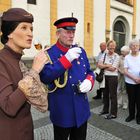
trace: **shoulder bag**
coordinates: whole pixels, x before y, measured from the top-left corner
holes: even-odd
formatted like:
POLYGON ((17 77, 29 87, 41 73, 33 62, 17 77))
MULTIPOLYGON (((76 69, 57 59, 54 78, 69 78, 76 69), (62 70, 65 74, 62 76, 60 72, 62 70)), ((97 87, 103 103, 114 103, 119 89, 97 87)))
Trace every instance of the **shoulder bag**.
MULTIPOLYGON (((104 69, 100 69, 99 75, 97 72, 96 75, 96 82, 97 80, 100 84, 103 80, 104 76, 104 69)), ((106 53, 105 53, 103 61, 103 65, 104 64, 106 56, 106 53)))

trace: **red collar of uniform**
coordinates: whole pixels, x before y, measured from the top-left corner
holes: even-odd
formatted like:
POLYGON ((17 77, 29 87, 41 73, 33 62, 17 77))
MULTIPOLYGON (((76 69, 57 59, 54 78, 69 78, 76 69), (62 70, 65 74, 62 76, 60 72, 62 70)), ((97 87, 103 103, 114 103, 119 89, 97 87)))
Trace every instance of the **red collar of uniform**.
POLYGON ((67 48, 60 44, 58 40, 56 44, 56 45, 61 51, 66 52, 70 49, 68 48, 67 48))

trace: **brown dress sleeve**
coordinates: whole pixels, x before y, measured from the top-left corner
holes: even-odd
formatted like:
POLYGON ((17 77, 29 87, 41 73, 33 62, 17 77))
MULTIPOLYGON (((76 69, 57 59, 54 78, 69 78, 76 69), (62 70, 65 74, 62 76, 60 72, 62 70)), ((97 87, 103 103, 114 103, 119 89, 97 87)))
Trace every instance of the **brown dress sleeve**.
POLYGON ((38 73, 32 69, 29 72, 26 68, 24 64, 20 62, 20 67, 23 74, 23 79, 19 81, 18 86, 23 93, 24 93, 29 103, 38 110, 42 112, 43 112, 47 111, 48 105, 47 95, 48 95, 47 89, 45 89, 43 84, 41 83, 40 78, 38 73))

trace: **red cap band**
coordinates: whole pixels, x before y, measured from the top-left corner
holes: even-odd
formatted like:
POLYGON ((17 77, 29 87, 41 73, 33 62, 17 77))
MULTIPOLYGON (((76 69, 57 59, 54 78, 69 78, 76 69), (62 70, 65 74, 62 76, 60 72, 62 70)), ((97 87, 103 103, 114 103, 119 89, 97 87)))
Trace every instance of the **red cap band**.
POLYGON ((64 22, 59 24, 58 23, 57 28, 66 27, 75 27, 76 25, 76 23, 74 22, 64 22))

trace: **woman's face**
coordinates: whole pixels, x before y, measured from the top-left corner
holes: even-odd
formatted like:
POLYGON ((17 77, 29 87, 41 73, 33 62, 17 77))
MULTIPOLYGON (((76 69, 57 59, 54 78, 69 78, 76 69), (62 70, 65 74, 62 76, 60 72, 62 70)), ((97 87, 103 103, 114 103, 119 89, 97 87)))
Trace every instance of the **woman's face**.
POLYGON ((111 42, 108 46, 108 52, 110 55, 114 53, 115 52, 115 48, 116 48, 115 44, 111 42))
POLYGON ((17 49, 17 52, 19 49, 19 52, 23 50, 24 49, 32 48, 31 47, 33 36, 33 30, 32 23, 25 22, 21 22, 16 28, 10 35, 8 35, 10 43, 11 44, 17 49))
POLYGON ((130 47, 130 48, 133 54, 134 53, 139 52, 139 44, 137 43, 133 43, 130 47))

